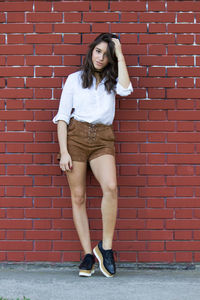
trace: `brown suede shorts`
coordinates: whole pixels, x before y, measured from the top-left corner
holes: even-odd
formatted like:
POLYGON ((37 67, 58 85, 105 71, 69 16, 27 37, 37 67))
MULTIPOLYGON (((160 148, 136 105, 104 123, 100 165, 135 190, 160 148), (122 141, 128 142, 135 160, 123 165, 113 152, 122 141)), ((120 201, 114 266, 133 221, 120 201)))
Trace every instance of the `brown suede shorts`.
POLYGON ((72 117, 68 126, 67 133, 67 148, 73 162, 74 161, 86 162, 103 155, 108 154, 115 156, 115 150, 114 141, 115 139, 113 130, 112 125, 97 124, 93 124, 85 122, 81 122, 76 120, 72 117))

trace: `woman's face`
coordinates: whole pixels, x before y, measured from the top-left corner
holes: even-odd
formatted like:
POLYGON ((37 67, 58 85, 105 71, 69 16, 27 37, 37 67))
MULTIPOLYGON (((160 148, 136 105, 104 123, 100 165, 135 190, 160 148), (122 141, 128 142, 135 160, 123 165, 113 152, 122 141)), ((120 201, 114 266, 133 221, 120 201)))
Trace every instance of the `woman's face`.
POLYGON ((95 69, 100 70, 101 70, 106 67, 107 63, 108 64, 107 50, 108 44, 106 42, 102 42, 97 45, 96 46, 93 50, 92 55, 92 61, 95 69))

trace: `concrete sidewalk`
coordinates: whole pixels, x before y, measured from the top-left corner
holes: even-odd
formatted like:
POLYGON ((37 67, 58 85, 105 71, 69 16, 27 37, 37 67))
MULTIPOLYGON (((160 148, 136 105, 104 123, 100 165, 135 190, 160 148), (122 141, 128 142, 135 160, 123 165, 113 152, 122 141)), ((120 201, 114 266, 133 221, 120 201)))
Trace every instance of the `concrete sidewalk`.
POLYGON ((192 270, 155 270, 149 269, 139 270, 131 268, 118 268, 116 277, 110 278, 103 277, 97 266, 95 274, 89 278, 79 277, 77 266, 71 266, 57 268, 36 266, 8 266, 0 268, 0 297, 16 300, 18 296, 20 300, 25 296, 33 300, 84 300, 99 300, 107 299, 114 300, 118 299, 123 300, 127 299, 134 300, 200 300, 200 269, 192 270))

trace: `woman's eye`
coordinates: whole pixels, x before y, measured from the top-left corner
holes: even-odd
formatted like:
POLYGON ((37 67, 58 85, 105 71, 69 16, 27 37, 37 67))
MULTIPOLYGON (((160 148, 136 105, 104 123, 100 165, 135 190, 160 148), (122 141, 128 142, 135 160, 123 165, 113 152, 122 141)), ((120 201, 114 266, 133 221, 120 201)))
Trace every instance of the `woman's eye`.
POLYGON ((98 49, 96 49, 96 52, 98 53, 102 52, 98 49))

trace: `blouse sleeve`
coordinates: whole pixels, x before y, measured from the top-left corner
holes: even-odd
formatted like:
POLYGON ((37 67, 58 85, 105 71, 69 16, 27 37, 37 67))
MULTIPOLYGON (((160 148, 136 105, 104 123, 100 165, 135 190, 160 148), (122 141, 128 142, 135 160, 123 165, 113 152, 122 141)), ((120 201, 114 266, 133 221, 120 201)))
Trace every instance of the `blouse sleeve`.
POLYGON ((133 88, 131 82, 130 83, 128 87, 129 88, 124 88, 117 80, 116 89, 116 93, 121 96, 127 96, 133 92, 133 88))
POLYGON ((73 82, 72 77, 73 76, 69 75, 64 85, 61 96, 60 101, 59 107, 58 111, 56 115, 53 119, 53 123, 57 124, 59 120, 63 120, 64 121, 68 124, 70 119, 71 113, 73 106, 73 82))

